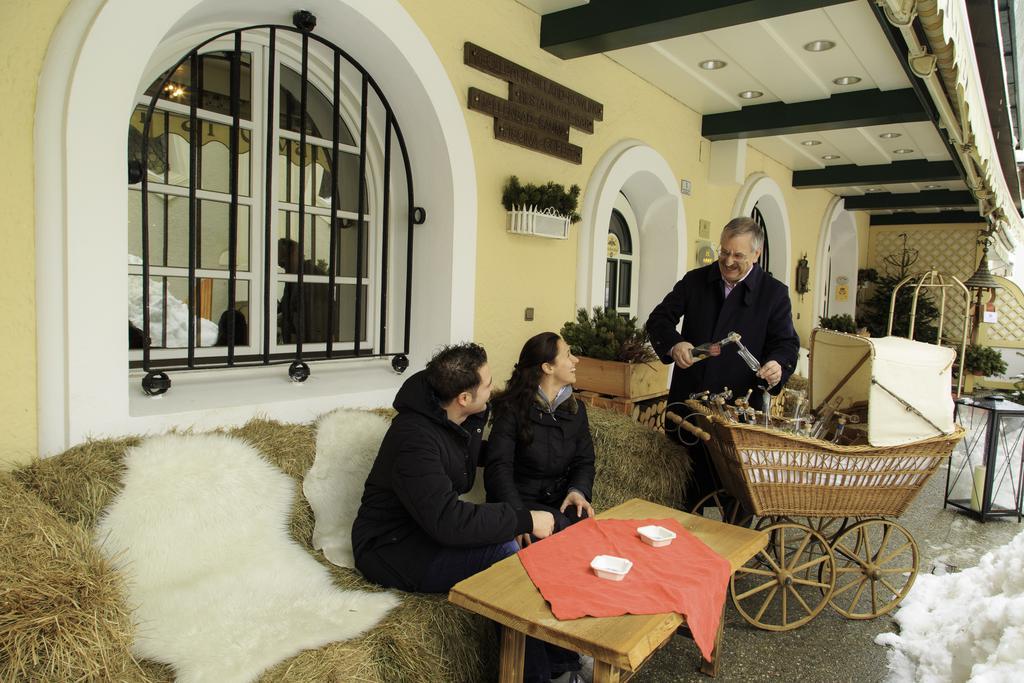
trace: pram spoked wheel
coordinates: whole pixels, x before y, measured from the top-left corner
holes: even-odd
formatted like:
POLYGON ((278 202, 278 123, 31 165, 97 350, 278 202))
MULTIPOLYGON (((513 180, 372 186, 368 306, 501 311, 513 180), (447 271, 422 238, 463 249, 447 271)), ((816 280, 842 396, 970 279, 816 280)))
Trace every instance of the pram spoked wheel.
POLYGON ((788 522, 779 522, 764 529, 771 537, 768 546, 735 572, 730 587, 734 605, 744 619, 758 628, 775 631, 787 631, 803 625, 820 613, 829 601, 835 585, 835 556, 827 540, 817 532, 805 526, 788 522))
POLYGON ((848 619, 871 619, 891 611, 906 596, 913 584, 919 569, 919 554, 917 545, 910 533, 898 523, 884 519, 869 519, 855 524, 844 531, 833 540, 832 547, 836 559, 835 586, 830 598, 831 606, 848 619))

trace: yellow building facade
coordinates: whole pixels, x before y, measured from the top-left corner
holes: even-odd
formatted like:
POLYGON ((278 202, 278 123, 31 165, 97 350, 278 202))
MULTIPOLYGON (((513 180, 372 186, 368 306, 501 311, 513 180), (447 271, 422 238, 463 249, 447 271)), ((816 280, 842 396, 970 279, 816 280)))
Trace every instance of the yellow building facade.
MULTIPOLYGON (((580 305, 590 305, 603 263, 591 258, 608 233, 607 196, 649 183, 673 203, 674 224, 643 224, 638 235, 652 258, 641 262, 641 318, 683 272, 695 266, 698 241, 716 242, 722 224, 768 195, 783 219, 772 226, 780 260, 775 276, 790 285, 796 329, 805 344, 822 308, 822 274, 832 227, 842 221, 849 234, 844 244, 861 267, 877 263, 883 254, 865 212, 846 212, 828 189, 794 189, 792 168, 749 145, 733 182, 712 182, 712 145, 701 133, 701 115, 602 53, 565 61, 538 47, 541 15, 514 0, 322 0, 303 6, 321 19, 317 30, 369 66, 407 121, 416 114, 404 101, 403 79, 420 77, 425 100, 435 102, 442 131, 464 130, 464 139, 415 140, 414 174, 431 174, 415 164, 434 154, 439 169, 451 160, 450 208, 435 211, 435 197, 418 194, 416 202, 427 210, 427 222, 417 230, 417 243, 439 256, 417 261, 417 273, 448 294, 436 326, 429 299, 413 309, 412 369, 418 369, 438 345, 471 337, 487 348, 496 381, 508 377, 523 340, 540 331, 560 329, 580 305), (506 83, 464 64, 463 51, 467 40, 603 104, 604 114, 589 135, 573 129, 569 140, 584 150, 579 165, 496 140, 493 118, 468 109, 466 96, 471 86, 503 97, 506 83), (526 182, 580 185, 582 221, 573 225, 564 241, 508 233, 501 189, 511 174, 526 182), (360 55, 359 42, 339 22, 350 13, 396 41, 360 55), (797 260, 807 255, 812 291, 801 297, 793 289, 797 260), (631 155, 633 167, 616 172, 618 160, 631 155), (429 67, 444 78, 425 82, 429 67), (613 187, 619 172, 630 187, 613 187), (688 196, 678 192, 683 180, 691 184, 688 196), (457 251, 473 241, 469 259, 457 251), (386 49, 396 50, 391 74, 386 49), (699 235, 705 220, 711 233, 699 235)), ((94 306, 97 327, 123 320, 124 300, 103 299, 115 289, 82 292, 91 276, 83 266, 80 206, 79 138, 88 118, 78 119, 93 87, 96 98, 107 98, 92 61, 104 40, 113 61, 132 62, 111 78, 138 75, 115 93, 142 92, 152 78, 158 48, 185 26, 289 22, 293 8, 271 7, 277 3, 190 2, 162 3, 159 9, 133 8, 126 2, 43 0, 29 4, 7 0, 2 4, 0 95, 6 105, 0 136, 6 151, 0 197, 8 210, 1 230, 8 257, 0 289, 7 334, 0 375, 1 463, 11 467, 92 436, 241 422, 257 413, 285 419, 306 419, 337 405, 384 405, 400 380, 383 364, 354 370, 342 360, 336 374, 300 396, 278 377, 242 396, 153 399, 140 394, 137 374, 129 376, 124 349, 106 358, 105 351, 123 332, 80 342, 76 332, 89 326, 82 307, 94 306), (95 372, 118 373, 101 392, 85 367, 101 356, 95 372), (54 312, 36 291, 50 295, 54 286, 67 289, 58 299, 67 310, 54 312), (67 173, 41 177, 40 162, 61 164, 67 173), (51 229, 68 231, 61 247, 47 242, 51 229), (346 384, 339 399, 331 383, 346 384), (124 42, 109 39, 121 30, 124 42)), ((123 179, 124 149, 113 145, 108 159, 96 160, 96 174, 123 175, 98 190, 109 205, 123 179)), ((128 98, 100 106, 90 116, 111 116, 111 129, 127 126, 133 102, 128 98)), ((124 263, 122 243, 94 263, 101 273, 124 263)), ((173 392, 208 394, 201 380, 186 381, 173 392)), ((124 217, 123 205, 110 209, 113 224, 124 217)), ((958 252, 964 262, 976 263, 976 255, 958 252)), ((974 236, 978 224, 957 228, 974 236)))

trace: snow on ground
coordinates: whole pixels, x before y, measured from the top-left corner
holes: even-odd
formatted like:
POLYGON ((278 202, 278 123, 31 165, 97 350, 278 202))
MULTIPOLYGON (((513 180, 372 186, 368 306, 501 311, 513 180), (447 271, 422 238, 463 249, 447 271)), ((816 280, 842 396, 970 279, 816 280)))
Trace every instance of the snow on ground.
POLYGON ((941 575, 921 573, 894 618, 900 628, 899 633, 884 633, 876 636, 875 643, 889 647, 889 683, 963 683, 1016 683, 1024 679, 1024 531, 1006 545, 985 554, 976 566, 957 573, 941 575))

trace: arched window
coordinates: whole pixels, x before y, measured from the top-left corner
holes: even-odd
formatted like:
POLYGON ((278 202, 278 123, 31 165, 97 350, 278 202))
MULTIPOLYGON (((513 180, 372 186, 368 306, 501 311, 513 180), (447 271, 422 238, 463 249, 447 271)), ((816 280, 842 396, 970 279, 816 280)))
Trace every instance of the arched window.
POLYGON ((770 268, 770 249, 768 228, 764 216, 756 203, 752 210, 751 218, 761 227, 764 238, 764 242, 761 255, 757 262, 768 275, 772 275, 770 268))
POLYGON ((263 26, 225 32, 201 44, 168 68, 140 95, 129 125, 129 364, 149 370, 264 364, 357 356, 400 356, 408 353, 413 201, 406 147, 390 106, 369 74, 338 47, 307 32, 283 26, 263 26))
POLYGON ((638 251, 635 244, 636 228, 636 220, 632 210, 624 196, 620 193, 611 214, 607 237, 607 251, 604 304, 606 309, 613 309, 627 318, 636 315, 637 286, 638 272, 635 256, 638 251))

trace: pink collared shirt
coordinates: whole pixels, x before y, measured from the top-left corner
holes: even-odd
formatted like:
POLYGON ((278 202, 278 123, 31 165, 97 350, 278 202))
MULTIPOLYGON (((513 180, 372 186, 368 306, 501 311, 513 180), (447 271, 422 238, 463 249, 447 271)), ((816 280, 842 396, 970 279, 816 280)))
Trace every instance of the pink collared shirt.
POLYGON ((730 284, 723 276, 724 292, 724 297, 727 298, 738 284, 744 280, 749 276, 753 269, 752 265, 751 267, 743 277, 738 281, 734 284, 730 284))

